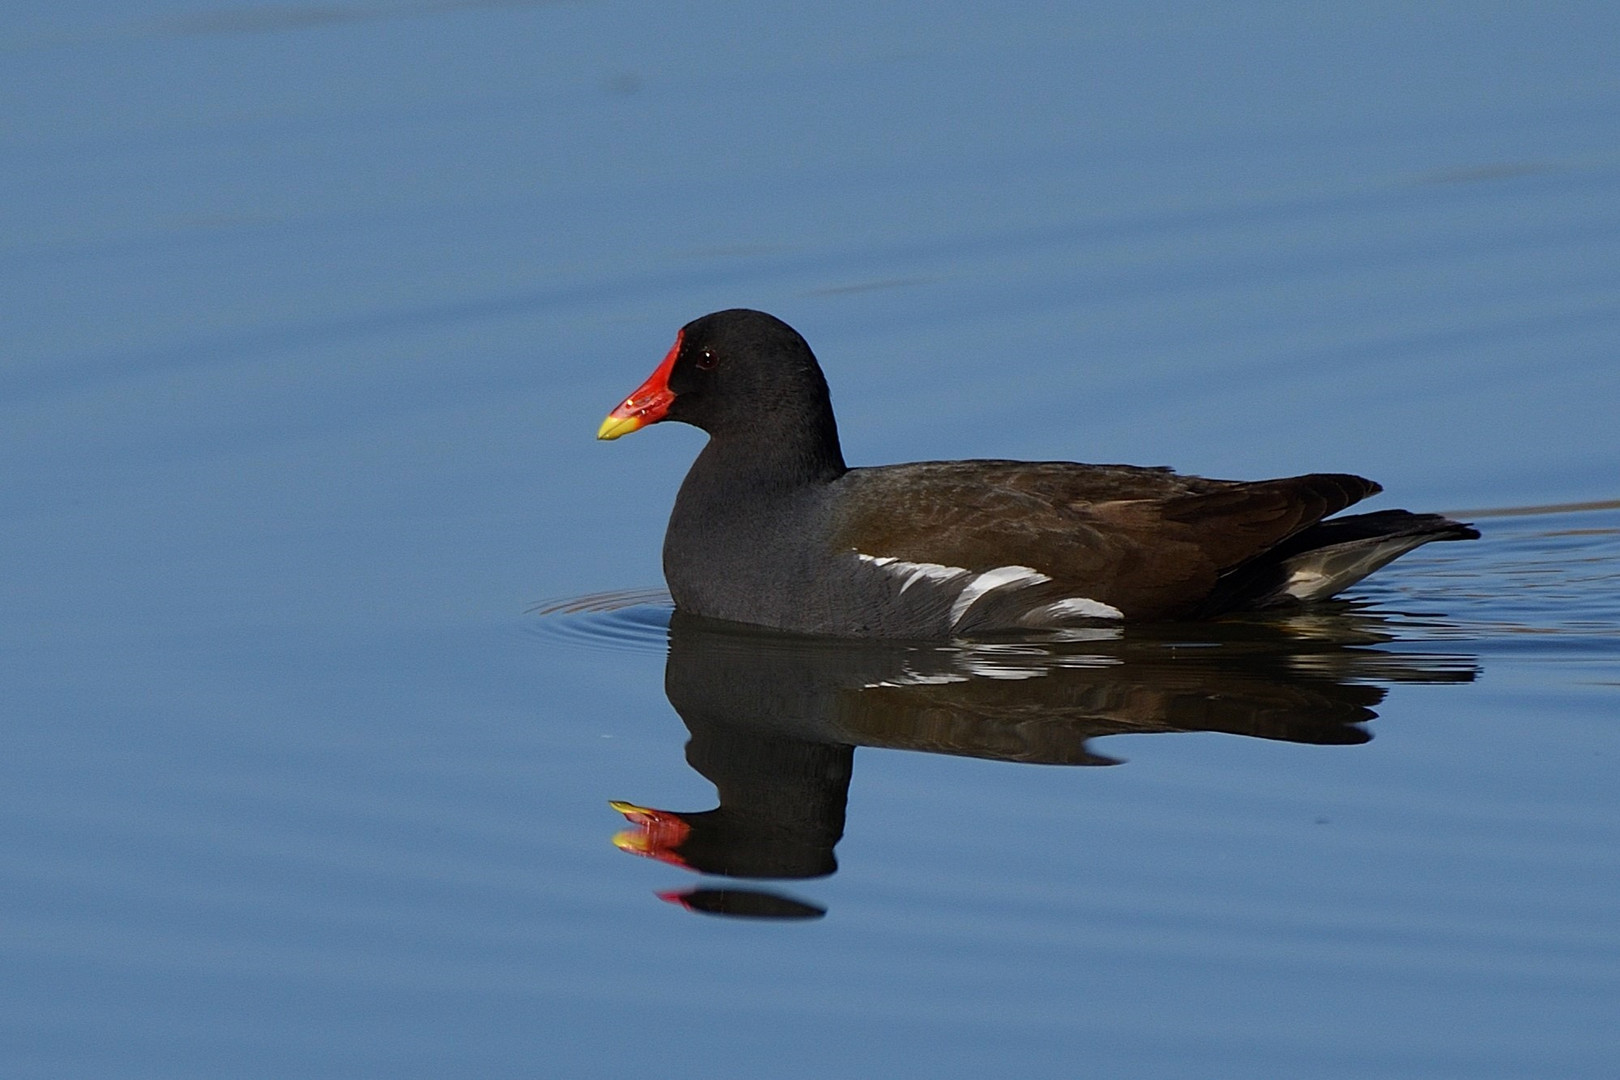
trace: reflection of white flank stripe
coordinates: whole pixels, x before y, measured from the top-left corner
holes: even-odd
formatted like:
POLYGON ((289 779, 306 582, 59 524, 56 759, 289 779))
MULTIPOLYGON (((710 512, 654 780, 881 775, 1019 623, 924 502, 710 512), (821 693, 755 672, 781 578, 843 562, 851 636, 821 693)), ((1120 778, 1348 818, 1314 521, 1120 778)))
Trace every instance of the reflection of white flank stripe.
POLYGON ((1015 565, 995 568, 981 573, 966 585, 953 604, 950 613, 951 627, 958 626, 971 607, 991 591, 1006 587, 1022 588, 1050 581, 1049 577, 1029 567, 1015 565))
POLYGON ((970 573, 966 569, 938 564, 910 562, 891 557, 876 557, 857 552, 859 559, 904 579, 900 589, 901 594, 919 581, 925 580, 937 583, 945 583, 970 573))
POLYGON ((966 655, 961 661, 961 667, 975 675, 987 678, 1006 681, 1026 680, 1045 676, 1049 673, 1047 667, 1028 665, 1022 667, 1009 665, 1006 661, 997 659, 987 660, 966 655))
POLYGON ((1079 597, 1062 599, 1045 605, 1030 612, 1025 621, 1033 624, 1047 620, 1056 621, 1069 618, 1120 619, 1124 617, 1122 612, 1111 605, 1088 598, 1079 597))
POLYGON ((941 685, 969 681, 969 675, 953 673, 924 674, 915 672, 908 667, 893 679, 863 684, 862 689, 886 687, 895 688, 924 685, 941 685))

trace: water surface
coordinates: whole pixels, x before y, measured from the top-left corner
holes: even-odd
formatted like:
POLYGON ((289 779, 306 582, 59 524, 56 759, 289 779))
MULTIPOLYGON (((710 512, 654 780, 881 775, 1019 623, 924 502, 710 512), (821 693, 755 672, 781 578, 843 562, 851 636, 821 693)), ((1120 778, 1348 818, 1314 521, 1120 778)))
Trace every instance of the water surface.
POLYGON ((432 1076, 1612 1076, 1620 1067, 1620 804, 1613 778, 1620 751, 1620 366, 1620 107, 1612 5, 1325 10, 1270 5, 901 10, 566 3, 107 4, 11 4, 0 17, 0 597, 0 1069, 7 1077, 432 1076), (673 621, 658 591, 663 518, 701 436, 667 425, 603 447, 590 434, 696 314, 737 304, 771 309, 805 332, 826 367, 852 462, 988 456, 1143 462, 1233 478, 1345 469, 1385 483, 1379 506, 1473 512, 1482 540, 1423 548, 1319 612, 1171 632, 921 649, 796 644, 673 621))

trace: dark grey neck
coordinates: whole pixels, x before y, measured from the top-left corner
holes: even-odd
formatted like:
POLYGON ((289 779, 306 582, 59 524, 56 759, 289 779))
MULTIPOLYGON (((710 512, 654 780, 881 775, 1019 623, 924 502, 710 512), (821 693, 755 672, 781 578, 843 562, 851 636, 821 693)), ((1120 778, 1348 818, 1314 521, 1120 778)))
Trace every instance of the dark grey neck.
POLYGON ((834 429, 826 431, 820 439, 805 439, 803 427, 793 426, 798 435, 774 439, 756 434, 759 429, 752 427, 712 435, 683 481, 672 511, 663 549, 665 577, 678 609, 704 616, 744 621, 761 596, 776 595, 776 603, 786 603, 782 568, 807 565, 824 541, 823 492, 846 471, 834 429))
POLYGON ((848 471, 842 455, 836 425, 829 412, 813 424, 798 424, 770 430, 768 425, 752 425, 742 430, 723 430, 713 433, 688 474, 688 483, 700 479, 724 485, 733 492, 749 490, 761 494, 792 491, 834 481, 848 471))

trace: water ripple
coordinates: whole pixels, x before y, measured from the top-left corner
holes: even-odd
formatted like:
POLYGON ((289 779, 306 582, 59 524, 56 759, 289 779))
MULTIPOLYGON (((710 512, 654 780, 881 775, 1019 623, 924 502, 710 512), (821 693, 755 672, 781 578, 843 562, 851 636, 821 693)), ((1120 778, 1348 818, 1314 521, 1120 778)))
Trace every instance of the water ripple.
POLYGON ((642 588, 617 590, 541 602, 530 610, 537 618, 525 624, 527 630, 551 641, 594 649, 655 653, 661 653, 667 648, 669 620, 673 611, 673 603, 666 590, 642 588))
POLYGON ((1564 507, 1542 507, 1476 512, 1472 517, 1500 519, 1483 523, 1480 543, 1437 546, 1418 552, 1356 588, 1356 593, 1383 608, 1425 612, 1390 619, 1403 639, 1470 639, 1513 651, 1548 649, 1578 653, 1597 651, 1613 654, 1620 643, 1620 503, 1608 500, 1564 507))

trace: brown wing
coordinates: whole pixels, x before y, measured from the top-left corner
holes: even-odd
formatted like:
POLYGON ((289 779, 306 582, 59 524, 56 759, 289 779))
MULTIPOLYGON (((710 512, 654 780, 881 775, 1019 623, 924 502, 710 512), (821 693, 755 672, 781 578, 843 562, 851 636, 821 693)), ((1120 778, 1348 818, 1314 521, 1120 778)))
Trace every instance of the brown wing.
POLYGON ((1289 536, 1379 490, 1374 482, 1345 474, 1317 474, 1250 483, 1178 475, 1167 469, 994 461, 924 462, 850 472, 840 484, 847 485, 834 542, 870 555, 955 566, 978 572, 1006 565, 1027 565, 1054 579, 1044 591, 1053 596, 1083 596, 1112 605, 1133 619, 1172 615, 1207 595, 1221 574, 1266 551, 1289 536))

